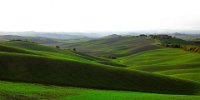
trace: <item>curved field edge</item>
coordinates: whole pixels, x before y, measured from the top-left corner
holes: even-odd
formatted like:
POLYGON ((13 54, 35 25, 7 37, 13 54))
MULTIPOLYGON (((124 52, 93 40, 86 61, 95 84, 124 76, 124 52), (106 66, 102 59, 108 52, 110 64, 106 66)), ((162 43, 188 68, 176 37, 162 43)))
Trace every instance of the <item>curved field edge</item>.
POLYGON ((146 92, 165 93, 174 94, 196 94, 199 89, 199 84, 195 83, 195 82, 178 79, 166 77, 164 76, 151 74, 143 72, 126 69, 107 66, 94 64, 90 64, 73 61, 67 60, 62 60, 43 57, 28 55, 19 54, 5 53, 0 53, 0 78, 1 80, 20 81, 24 82, 48 84, 67 86, 83 87, 92 88, 104 89, 123 90, 137 91, 146 92))
POLYGON ((134 100, 132 99, 141 100, 188 100, 199 100, 200 98, 200 96, 183 95, 179 95, 159 94, 149 93, 135 92, 123 91, 105 90, 101 90, 91 89, 72 87, 66 87, 50 86, 46 86, 38 84, 23 83, 9 82, 4 81, 0 81, 0 99, 3 100, 13 99, 16 100, 33 100, 37 99, 48 100, 53 100, 57 99, 62 100, 134 100))

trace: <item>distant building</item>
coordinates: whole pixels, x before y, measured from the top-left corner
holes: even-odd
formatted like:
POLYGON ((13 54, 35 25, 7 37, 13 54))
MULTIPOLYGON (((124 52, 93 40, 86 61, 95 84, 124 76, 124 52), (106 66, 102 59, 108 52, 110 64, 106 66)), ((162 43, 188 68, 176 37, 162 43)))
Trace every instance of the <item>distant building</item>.
POLYGON ((166 35, 149 35, 149 37, 156 39, 168 39, 172 38, 172 36, 166 35))
POLYGON ((142 37, 147 37, 147 35, 143 34, 138 35, 142 37))

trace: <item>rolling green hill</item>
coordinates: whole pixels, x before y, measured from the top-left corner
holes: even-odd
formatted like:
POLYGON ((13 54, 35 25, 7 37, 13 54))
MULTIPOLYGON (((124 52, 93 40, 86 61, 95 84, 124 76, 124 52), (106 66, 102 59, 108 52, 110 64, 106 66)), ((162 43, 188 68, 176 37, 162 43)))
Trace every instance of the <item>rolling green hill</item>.
POLYGON ((145 73, 132 70, 128 70, 120 68, 105 66, 101 65, 84 63, 67 60, 54 59, 45 57, 35 56, 25 54, 7 53, 3 52, 5 53, 0 53, 0 65, 1 63, 0 79, 7 80, 15 81, 32 82, 37 83, 50 84, 68 86, 73 86, 93 88, 107 89, 128 90, 148 92, 166 93, 183 94, 193 94, 197 92, 198 84, 188 81, 170 78, 162 76, 145 73))
POLYGON ((15 52, 22 53, 33 54, 33 53, 28 51, 21 48, 20 48, 9 46, 4 45, 0 44, 0 51, 3 52, 15 52))
POLYGON ((62 59, 72 60, 81 61, 83 62, 86 61, 89 63, 90 62, 94 62, 96 61, 91 61, 95 59, 90 60, 83 56, 77 54, 68 50, 57 49, 57 48, 45 46, 44 45, 40 45, 36 43, 21 41, 9 41, 11 42, 6 42, 1 44, 0 47, 1 48, 0 51, 9 52, 24 53, 28 54, 44 56, 53 58, 62 59))
MULTIPOLYGON (((99 63, 107 65, 113 65, 119 67, 124 67, 125 65, 118 64, 116 63, 110 62, 110 60, 105 59, 97 57, 92 56, 85 54, 77 52, 72 52, 71 50, 61 49, 60 49, 53 47, 46 46, 35 43, 24 41, 8 41, 10 42, 5 42, 1 45, 3 46, 10 47, 10 49, 16 48, 21 50, 22 48, 23 50, 23 52, 29 52, 39 55, 46 56, 54 58, 58 58, 63 59, 73 60, 85 62, 99 63)), ((16 52, 18 52, 17 50, 16 52)))
POLYGON ((194 82, 173 78, 138 71, 116 67, 108 66, 86 59, 82 58, 83 55, 77 56, 78 54, 69 51, 65 52, 65 50, 56 49, 57 53, 53 52, 55 48, 47 47, 40 45, 35 44, 27 42, 14 42, 13 43, 9 42, 2 45, 7 45, 11 46, 11 44, 19 47, 23 47, 24 50, 35 53, 33 54, 29 54, 21 52, 6 52, 4 51, 0 53, 0 68, 3 70, 0 70, 0 80, 20 81, 24 82, 48 84, 67 86, 73 86, 82 87, 103 89, 126 90, 148 92, 164 93, 181 94, 195 94, 198 92, 199 84, 194 82), (34 51, 36 50, 44 50, 42 51, 34 51), (70 60, 70 56, 74 56, 71 58, 70 60), (39 47, 37 48, 33 46, 39 47))
POLYGON ((168 48, 164 48, 155 50, 149 51, 147 51, 139 53, 125 57, 120 58, 114 61, 129 66, 128 68, 146 71, 157 73, 161 74, 168 75, 181 78, 194 80, 200 82, 200 73, 199 75, 200 69, 199 71, 200 65, 200 54, 196 53, 194 53, 182 50, 183 49, 168 48))
POLYGON ((135 53, 143 51, 150 50, 158 49, 160 47, 155 45, 158 42, 155 40, 150 38, 144 37, 128 36, 124 36, 113 35, 105 37, 102 38, 89 41, 85 42, 75 43, 62 45, 61 47, 68 48, 76 48, 78 52, 80 52, 95 56, 102 56, 107 57, 114 56, 118 57, 130 55, 135 53))

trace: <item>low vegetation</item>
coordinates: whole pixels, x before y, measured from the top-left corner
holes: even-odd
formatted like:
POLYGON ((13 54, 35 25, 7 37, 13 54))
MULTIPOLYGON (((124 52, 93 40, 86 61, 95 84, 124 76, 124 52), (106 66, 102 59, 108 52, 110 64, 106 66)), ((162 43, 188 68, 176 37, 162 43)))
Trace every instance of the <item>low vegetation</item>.
POLYGON ((190 45, 185 45, 180 47, 184 49, 184 50, 193 52, 200 53, 200 46, 190 45))

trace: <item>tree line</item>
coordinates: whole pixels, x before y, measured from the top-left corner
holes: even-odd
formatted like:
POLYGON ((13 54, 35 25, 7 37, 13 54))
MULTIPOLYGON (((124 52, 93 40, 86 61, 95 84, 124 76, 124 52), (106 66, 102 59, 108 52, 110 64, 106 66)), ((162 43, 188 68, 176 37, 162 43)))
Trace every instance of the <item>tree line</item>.
POLYGON ((200 46, 192 45, 187 45, 173 44, 163 44, 163 46, 167 47, 176 48, 180 48, 186 51, 197 52, 195 53, 200 53, 200 46))

